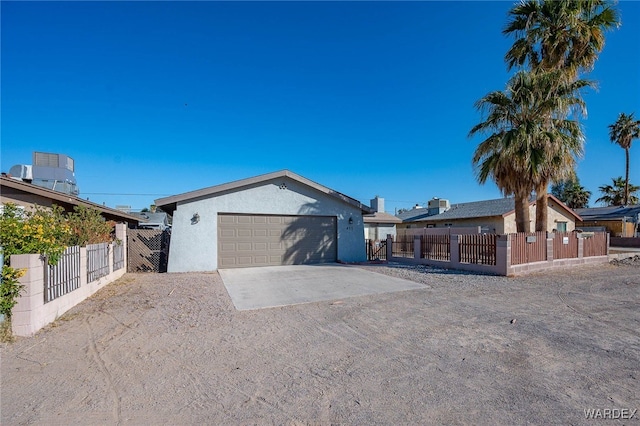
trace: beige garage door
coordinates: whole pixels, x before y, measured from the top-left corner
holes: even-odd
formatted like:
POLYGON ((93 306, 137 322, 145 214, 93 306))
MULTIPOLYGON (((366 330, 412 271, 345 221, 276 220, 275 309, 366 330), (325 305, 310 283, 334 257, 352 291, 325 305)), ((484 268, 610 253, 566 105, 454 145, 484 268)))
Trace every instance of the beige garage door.
POLYGON ((327 216, 284 216, 262 215, 218 214, 218 268, 230 268, 335 262, 337 258, 337 237, 336 218, 327 216))

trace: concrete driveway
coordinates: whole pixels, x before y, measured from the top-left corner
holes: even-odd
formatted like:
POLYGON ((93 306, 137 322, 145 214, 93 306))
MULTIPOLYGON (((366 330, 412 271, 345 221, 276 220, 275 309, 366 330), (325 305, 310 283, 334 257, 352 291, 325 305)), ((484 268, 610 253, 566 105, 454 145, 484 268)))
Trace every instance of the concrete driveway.
POLYGON ((320 265, 300 265, 229 269, 223 269, 218 271, 237 310, 248 310, 340 299, 351 297, 427 288, 424 284, 382 275, 355 267, 337 264, 324 264, 320 265))

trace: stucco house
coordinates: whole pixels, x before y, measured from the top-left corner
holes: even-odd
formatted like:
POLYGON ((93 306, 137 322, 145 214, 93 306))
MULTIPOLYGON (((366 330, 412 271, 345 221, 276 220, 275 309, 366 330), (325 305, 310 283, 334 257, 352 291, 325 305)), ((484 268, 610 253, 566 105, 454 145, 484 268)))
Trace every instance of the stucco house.
MULTIPOLYGON (((459 227, 481 227, 482 231, 488 233, 507 234, 516 232, 515 211, 515 203, 513 197, 456 204, 449 205, 445 200, 437 200, 441 208, 414 208, 397 215, 403 222, 398 225, 398 229, 404 228, 459 227)), ((576 222, 581 220, 580 216, 555 197, 549 194, 548 205, 548 232, 558 231, 563 232, 574 231, 576 222)), ((530 217, 531 222, 530 227, 531 231, 535 230, 535 198, 532 198, 529 203, 530 217)))
POLYGON ((156 200, 156 206, 173 216, 172 235, 169 255, 168 272, 210 271, 222 268, 231 268, 344 261, 348 262, 365 261, 366 255, 363 236, 364 230, 363 214, 371 213, 371 209, 352 198, 287 170, 283 170, 254 177, 197 190, 156 200))
POLYGON ((364 225, 365 239, 370 240, 383 240, 387 238, 387 235, 391 235, 395 237, 396 233, 396 225, 403 222, 402 220, 384 211, 384 199, 377 196, 369 202, 374 213, 363 215, 364 225))

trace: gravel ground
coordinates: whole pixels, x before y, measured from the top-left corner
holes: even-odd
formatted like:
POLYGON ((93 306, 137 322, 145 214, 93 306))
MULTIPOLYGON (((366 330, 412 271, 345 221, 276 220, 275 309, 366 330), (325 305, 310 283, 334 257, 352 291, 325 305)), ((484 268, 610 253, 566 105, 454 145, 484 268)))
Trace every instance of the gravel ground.
MULTIPOLYGON (((420 282, 423 289, 252 311, 236 312, 217 273, 169 274, 129 274, 103 289, 33 337, 0 346, 1 365, 0 422, 4 424, 329 424, 594 424, 585 418, 584 410, 640 410, 640 259, 625 264, 592 266, 514 278, 498 277, 395 264, 360 266, 367 269, 420 282)), ((640 413, 632 418, 609 423, 640 424, 640 413)))

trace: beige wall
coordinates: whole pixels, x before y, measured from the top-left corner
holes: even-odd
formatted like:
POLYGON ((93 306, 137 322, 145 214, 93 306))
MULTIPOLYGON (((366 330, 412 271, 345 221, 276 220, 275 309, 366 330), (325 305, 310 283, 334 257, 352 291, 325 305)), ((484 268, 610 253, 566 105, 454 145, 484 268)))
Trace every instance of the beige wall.
POLYGON ((397 229, 406 228, 421 228, 428 227, 428 225, 435 225, 436 228, 446 228, 445 224, 451 223, 453 227, 477 227, 488 228, 488 233, 504 234, 504 222, 502 217, 495 216, 497 217, 461 219, 448 221, 424 221, 409 223, 398 224, 397 229))
MULTIPOLYGON (((499 216, 481 218, 463 219, 447 221, 432 221, 426 220, 418 222, 409 223, 405 223, 397 225, 397 229, 412 228, 421 228, 430 225, 434 225, 438 228, 445 227, 445 223, 451 223, 453 227, 462 227, 479 226, 483 228, 489 228, 489 233, 505 234, 516 233, 515 211, 503 217, 499 216)), ((548 211, 547 232, 553 232, 556 227, 558 222, 567 222, 567 232, 575 230, 575 216, 572 215, 550 198, 548 206, 548 211)), ((529 233, 535 230, 535 203, 529 207, 530 221, 529 233)))
POLYGON ((11 203, 28 208, 31 208, 35 205, 46 207, 51 207, 52 203, 51 199, 33 194, 25 193, 21 191, 17 191, 12 188, 3 186, 2 191, 0 194, 0 203, 4 204, 7 203, 11 203))

